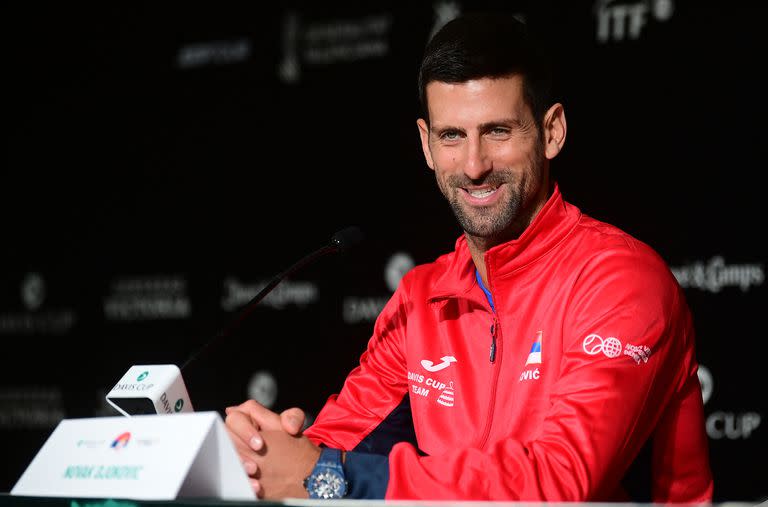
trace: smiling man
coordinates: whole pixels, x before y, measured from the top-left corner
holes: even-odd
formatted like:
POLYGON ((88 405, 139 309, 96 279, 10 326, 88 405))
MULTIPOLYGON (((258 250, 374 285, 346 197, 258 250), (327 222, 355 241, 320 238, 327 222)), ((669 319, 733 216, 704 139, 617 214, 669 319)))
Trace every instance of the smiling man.
POLYGON ((419 73, 419 90, 425 114, 417 122, 425 158, 464 232, 451 252, 409 271, 378 318, 367 348, 338 395, 331 396, 311 427, 301 433, 303 413, 294 408, 277 415, 251 400, 227 410, 227 427, 258 495, 267 499, 288 497, 538 501, 617 501, 631 499, 621 484, 645 448, 650 454, 650 482, 637 500, 660 502, 708 502, 713 496, 691 317, 682 292, 663 260, 648 246, 615 227, 591 218, 566 201, 550 173, 550 163, 563 148, 567 132, 564 105, 551 99, 548 62, 522 23, 508 15, 497 13, 465 15, 449 23, 428 43, 419 73))
POLYGON ((566 124, 563 106, 557 102, 546 112, 542 122, 537 122, 524 97, 524 79, 518 74, 499 77, 485 77, 458 83, 431 81, 426 87, 425 96, 429 98, 428 119, 417 120, 427 165, 435 171, 438 186, 450 204, 465 234, 474 262, 483 280, 487 282, 483 254, 491 247, 519 237, 544 205, 551 193, 548 164, 559 152, 565 140, 566 124))

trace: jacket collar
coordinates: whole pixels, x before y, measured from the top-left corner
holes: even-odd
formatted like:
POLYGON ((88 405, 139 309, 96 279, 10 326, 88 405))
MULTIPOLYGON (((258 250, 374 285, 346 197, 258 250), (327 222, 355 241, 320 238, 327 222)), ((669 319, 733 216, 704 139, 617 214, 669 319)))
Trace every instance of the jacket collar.
MULTIPOLYGON (((558 186, 556 183, 552 194, 531 223, 519 238, 493 247, 485 255, 490 288, 494 286, 494 281, 503 278, 528 265, 545 255, 560 243, 573 229, 581 218, 581 211, 576 207, 564 201, 558 186)), ((428 302, 434 302, 440 299, 457 297, 468 292, 476 285, 474 264, 464 234, 456 240, 454 254, 446 257, 443 272, 434 283, 428 302)))

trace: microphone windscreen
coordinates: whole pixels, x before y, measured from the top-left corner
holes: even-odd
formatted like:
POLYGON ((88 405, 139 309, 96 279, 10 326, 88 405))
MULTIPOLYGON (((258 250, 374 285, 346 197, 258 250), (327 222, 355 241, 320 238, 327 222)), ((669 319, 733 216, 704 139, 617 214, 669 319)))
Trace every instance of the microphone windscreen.
POLYGON ((350 226, 335 233, 331 239, 331 244, 340 252, 345 252, 363 240, 364 236, 361 229, 356 226, 350 226))

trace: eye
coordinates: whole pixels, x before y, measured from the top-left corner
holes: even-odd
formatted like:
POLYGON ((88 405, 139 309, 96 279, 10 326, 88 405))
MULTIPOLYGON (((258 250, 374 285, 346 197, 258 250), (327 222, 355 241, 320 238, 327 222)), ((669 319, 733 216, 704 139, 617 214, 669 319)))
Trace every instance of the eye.
POLYGON ((461 138, 461 134, 458 130, 445 130, 440 133, 439 138, 444 141, 455 141, 461 138))
POLYGON ((504 136, 509 134, 510 130, 509 128, 505 127, 498 126, 490 129, 489 132, 491 135, 498 136, 504 136))

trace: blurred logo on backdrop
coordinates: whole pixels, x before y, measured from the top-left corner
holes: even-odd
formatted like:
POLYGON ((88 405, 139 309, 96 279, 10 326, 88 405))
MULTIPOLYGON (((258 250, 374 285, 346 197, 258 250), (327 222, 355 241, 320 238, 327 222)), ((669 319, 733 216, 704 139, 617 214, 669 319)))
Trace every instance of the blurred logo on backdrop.
POLYGON ((262 370, 254 373, 249 382, 247 388, 248 396, 268 408, 272 408, 277 400, 278 390, 278 386, 277 381, 271 372, 262 370))
POLYGON ((72 327, 76 321, 76 312, 70 308, 62 308, 48 302, 49 290, 47 281, 40 272, 28 272, 22 278, 18 287, 18 302, 8 301, 3 302, 3 306, 11 307, 16 306, 22 307, 16 311, 8 311, 0 313, 0 335, 52 334, 57 335, 67 333, 72 327))
MULTIPOLYGON (((709 438, 715 440, 727 439, 732 440, 749 439, 761 424, 761 414, 754 411, 738 411, 718 410, 707 414, 706 419, 706 431, 709 438)), ((710 370, 705 365, 699 365, 697 373, 701 385, 703 401, 705 405, 710 401, 714 392, 714 378, 710 370)))
POLYGON ((416 265, 410 254, 403 252, 397 252, 389 258, 384 268, 384 279, 386 286, 389 290, 389 294, 369 296, 348 296, 343 299, 343 321, 347 324, 369 323, 375 320, 393 293, 397 288, 403 276, 416 265))
POLYGON ((433 37, 437 31, 441 29, 447 23, 460 15, 462 11, 460 3, 453 1, 439 1, 433 3, 434 21, 432 28, 429 35, 429 40, 433 37))
POLYGON ((28 310, 35 311, 41 306, 44 301, 46 294, 46 290, 45 281, 39 273, 28 273, 25 277, 21 284, 21 299, 28 310))
POLYGON ((596 19, 596 38, 599 43, 618 42, 629 40, 636 40, 641 37, 644 29, 649 22, 657 22, 661 23, 669 21, 674 14, 675 8, 674 0, 648 0, 631 2, 618 0, 597 0, 594 5, 594 11, 596 19))
POLYGON ((707 261, 698 261, 685 265, 670 268, 680 285, 684 288, 691 288, 713 293, 719 293, 723 288, 738 287, 742 292, 746 292, 753 288, 763 286, 765 279, 765 267, 761 264, 727 264, 722 256, 716 256, 707 261))
POLYGON ((176 64, 179 69, 189 69, 207 66, 234 64, 244 62, 248 60, 252 53, 252 44, 250 40, 246 38, 231 40, 222 40, 198 42, 181 46, 178 50, 176 58, 176 64))
POLYGON ((700 364, 698 368, 697 373, 698 378, 701 385, 703 402, 705 406, 711 397, 714 386, 714 381, 711 373, 709 369, 705 366, 700 364))
MULTIPOLYGON (((252 375, 247 386, 247 393, 249 398, 254 400, 266 407, 274 410, 278 394, 278 384, 276 378, 270 371, 264 370, 259 370, 252 375)), ((310 412, 305 412, 304 430, 314 422, 315 415, 310 412)))
MULTIPOLYGON (((319 298, 319 290, 316 284, 306 281, 284 280, 263 298, 259 305, 270 307, 274 309, 282 309, 289 305, 304 307, 317 302, 319 298)), ((221 301, 221 308, 228 312, 234 311, 244 306, 264 288, 270 282, 262 280, 250 283, 244 282, 230 275, 223 280, 223 291, 221 301)))
POLYGON ((304 65, 321 66, 343 63, 349 63, 385 57, 391 52, 389 41, 393 16, 389 13, 371 14, 356 18, 336 19, 306 19, 295 9, 285 13, 283 19, 281 49, 282 56, 277 71, 282 82, 290 84, 300 82, 304 65))
POLYGON ((33 387, 27 386, 0 387, 0 429, 47 429, 56 426, 64 417, 63 400, 61 391, 58 387, 48 386, 33 387))
POLYGON ((103 309, 106 320, 111 321, 129 322, 155 320, 187 319, 191 313, 191 305, 187 290, 187 282, 184 277, 176 275, 158 275, 156 276, 133 276, 118 277, 112 280, 108 293, 103 302, 103 309))

